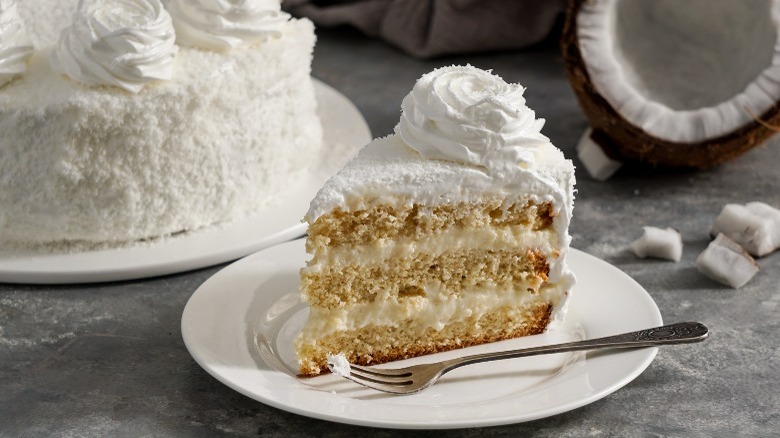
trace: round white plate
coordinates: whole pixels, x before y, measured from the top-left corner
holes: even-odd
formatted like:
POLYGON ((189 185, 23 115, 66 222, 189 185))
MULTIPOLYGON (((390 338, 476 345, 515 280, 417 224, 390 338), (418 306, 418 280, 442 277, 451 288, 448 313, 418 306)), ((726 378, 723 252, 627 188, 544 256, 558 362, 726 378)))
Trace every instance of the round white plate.
MULTIPOLYGON (((196 290, 185 307, 182 318, 182 335, 189 352, 202 367, 221 382, 241 393, 271 406, 310 417, 352 424, 390 428, 437 429, 499 425, 539 419, 580 407, 606 396, 634 379, 650 364, 658 350, 654 348, 608 353, 601 352, 560 354, 494 362, 461 368, 447 374, 434 386, 417 394, 401 396, 376 392, 330 374, 309 378, 297 378, 292 343, 309 312, 299 299, 298 272, 305 263, 304 239, 300 239, 267 249, 234 263, 216 274, 196 290)), ((570 340, 605 336, 663 325, 661 315, 653 300, 641 286, 621 271, 605 262, 577 250, 572 250, 569 263, 579 279, 564 324, 546 334, 468 348, 468 353, 539 345, 570 340)), ((466 353, 460 350, 397 362, 393 366, 434 360, 466 353)))
POLYGON ((81 283, 136 279, 192 270, 237 259, 262 249, 304 235, 306 227, 301 221, 308 208, 310 201, 328 177, 334 174, 363 146, 371 140, 369 128, 357 108, 343 95, 328 85, 314 80, 318 106, 318 112, 323 124, 325 145, 319 165, 309 177, 301 181, 275 205, 269 206, 251 216, 238 221, 152 242, 117 248, 77 252, 56 253, 41 251, 0 250, 0 282, 49 284, 62 283, 81 283))

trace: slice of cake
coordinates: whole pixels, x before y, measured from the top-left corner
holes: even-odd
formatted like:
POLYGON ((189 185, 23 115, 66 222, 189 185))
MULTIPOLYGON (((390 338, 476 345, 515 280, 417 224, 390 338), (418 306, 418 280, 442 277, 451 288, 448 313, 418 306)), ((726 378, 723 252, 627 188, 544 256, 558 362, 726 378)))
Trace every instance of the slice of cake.
POLYGON ((310 74, 315 37, 313 24, 307 19, 292 19, 280 10, 279 1, 161 0, 1 0, 0 9, 0 247, 122 244, 196 229, 248 216, 275 202, 316 165, 322 143, 322 130, 316 111, 315 90, 310 74))
POLYGON ((543 332, 551 321, 562 316, 574 279, 566 264, 573 197, 574 166, 540 131, 544 122, 525 106, 524 89, 487 72, 470 66, 452 66, 423 75, 403 102, 403 116, 393 135, 372 141, 318 192, 305 219, 309 223, 307 250, 313 256, 301 273, 301 294, 310 307, 310 315, 295 345, 302 375, 313 376, 325 371, 327 355, 343 353, 351 363, 367 365, 543 332))

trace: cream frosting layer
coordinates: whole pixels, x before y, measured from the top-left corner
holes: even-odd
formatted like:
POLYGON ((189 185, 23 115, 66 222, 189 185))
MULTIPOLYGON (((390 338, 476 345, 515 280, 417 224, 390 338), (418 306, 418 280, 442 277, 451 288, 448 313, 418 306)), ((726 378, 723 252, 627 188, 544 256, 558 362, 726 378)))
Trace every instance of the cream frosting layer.
POLYGON ((536 303, 549 303, 558 308, 567 295, 557 287, 544 287, 538 295, 525 292, 482 290, 469 290, 456 297, 432 284, 425 287, 426 296, 417 296, 407 297, 397 300, 377 301, 329 310, 312 309, 307 323, 300 339, 304 342, 316 339, 335 332, 356 330, 368 326, 394 326, 405 320, 412 319, 416 322, 413 328, 421 333, 430 328, 441 331, 446 325, 466 320, 473 317, 478 319, 488 311, 506 306, 517 308, 536 303))
POLYGON ((420 238, 381 239, 365 245, 330 247, 318 251, 307 267, 303 268, 302 273, 312 274, 327 270, 338 270, 343 267, 357 264, 367 267, 380 265, 389 260, 412 258, 419 254, 439 255, 444 253, 489 248, 493 250, 523 250, 527 249, 538 250, 546 257, 550 266, 549 281, 555 282, 562 278, 564 268, 560 254, 556 255, 560 250, 557 236, 552 230, 540 231, 529 231, 520 227, 496 227, 468 230, 455 229, 420 238))

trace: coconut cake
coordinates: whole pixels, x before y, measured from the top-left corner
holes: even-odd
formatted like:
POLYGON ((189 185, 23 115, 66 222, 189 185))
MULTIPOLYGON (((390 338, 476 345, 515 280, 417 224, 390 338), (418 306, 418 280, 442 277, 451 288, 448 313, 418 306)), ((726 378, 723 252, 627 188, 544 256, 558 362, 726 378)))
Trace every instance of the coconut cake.
POLYGON ((313 25, 308 19, 292 19, 280 10, 279 1, 240 2, 160 0, 46 0, 30 1, 0 0, 0 191, 0 245, 29 246, 121 244, 175 234, 241 218, 271 204, 294 181, 311 169, 322 145, 322 129, 316 111, 315 90, 310 74, 315 37, 313 25))
POLYGON ((310 308, 309 317, 295 343, 301 375, 313 376, 326 370, 328 354, 343 354, 350 363, 368 365, 543 332, 553 320, 561 320, 575 279, 566 262, 570 241, 568 227, 572 216, 574 175, 573 165, 540 131, 544 122, 525 105, 522 86, 507 83, 494 74, 468 65, 440 68, 421 77, 403 103, 402 117, 393 134, 373 141, 319 190, 305 218, 309 225, 306 247, 312 257, 301 271, 301 295, 310 308))

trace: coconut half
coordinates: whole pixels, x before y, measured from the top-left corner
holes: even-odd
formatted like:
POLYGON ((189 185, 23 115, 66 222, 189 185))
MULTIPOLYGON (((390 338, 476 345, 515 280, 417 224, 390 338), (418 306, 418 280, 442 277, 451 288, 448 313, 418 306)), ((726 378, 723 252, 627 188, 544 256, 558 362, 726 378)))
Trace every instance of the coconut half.
POLYGON ((562 38, 562 48, 568 76, 580 103, 592 126, 589 140, 598 144, 610 159, 626 162, 636 162, 661 167, 706 169, 734 158, 766 140, 780 123, 780 0, 570 0, 562 38))

